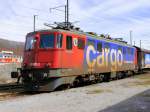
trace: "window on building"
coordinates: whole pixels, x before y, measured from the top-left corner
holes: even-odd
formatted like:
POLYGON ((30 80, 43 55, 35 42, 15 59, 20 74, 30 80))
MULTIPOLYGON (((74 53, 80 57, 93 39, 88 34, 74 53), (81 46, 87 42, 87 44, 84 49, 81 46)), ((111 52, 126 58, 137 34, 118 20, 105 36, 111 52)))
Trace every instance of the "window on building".
POLYGON ((66 39, 66 49, 68 50, 72 50, 72 37, 71 36, 67 36, 66 39))

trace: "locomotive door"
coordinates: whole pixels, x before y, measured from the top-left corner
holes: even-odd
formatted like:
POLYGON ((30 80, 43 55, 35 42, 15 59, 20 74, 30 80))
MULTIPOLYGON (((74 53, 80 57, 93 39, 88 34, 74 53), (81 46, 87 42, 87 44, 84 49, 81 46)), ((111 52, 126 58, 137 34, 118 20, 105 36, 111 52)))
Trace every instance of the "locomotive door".
POLYGON ((65 58, 65 65, 67 68, 71 68, 72 66, 72 62, 73 64, 72 60, 73 61, 72 57, 73 53, 72 49, 73 51, 73 47, 72 43, 73 45, 73 40, 72 36, 66 36, 66 50, 64 60, 65 58))

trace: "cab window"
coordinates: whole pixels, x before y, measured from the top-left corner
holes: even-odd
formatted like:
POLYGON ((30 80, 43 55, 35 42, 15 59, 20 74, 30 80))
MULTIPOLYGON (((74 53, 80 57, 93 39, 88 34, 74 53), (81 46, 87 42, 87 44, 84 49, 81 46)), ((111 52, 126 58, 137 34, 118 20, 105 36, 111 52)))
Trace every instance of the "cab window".
POLYGON ((54 48, 54 41, 55 37, 54 39, 54 34, 41 34, 40 37, 40 48, 54 48))
POLYGON ((62 44, 63 36, 62 34, 58 34, 57 36, 57 40, 56 47, 58 48, 62 48, 62 44))
POLYGON ((72 37, 71 36, 67 36, 66 39, 66 49, 68 50, 72 50, 72 37))
POLYGON ((25 50, 30 50, 34 49, 35 38, 34 40, 33 36, 27 36, 25 48, 25 50))

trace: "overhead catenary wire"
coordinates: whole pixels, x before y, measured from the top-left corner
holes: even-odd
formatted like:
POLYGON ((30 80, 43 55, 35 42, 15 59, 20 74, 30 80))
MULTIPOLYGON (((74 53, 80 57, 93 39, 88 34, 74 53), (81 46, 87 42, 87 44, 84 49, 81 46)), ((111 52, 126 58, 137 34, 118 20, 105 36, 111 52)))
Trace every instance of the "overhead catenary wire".
MULTIPOLYGON (((51 10, 46 10, 48 11, 36 8, 32 8, 27 6, 22 5, 21 4, 22 8, 30 9, 36 11, 43 12, 40 14, 44 14, 42 13, 49 15, 49 11, 51 10)), ((56 8, 60 7, 64 7, 64 5, 59 5, 61 6, 54 7, 49 9, 54 9, 61 12, 65 12, 62 10, 56 8)), ((55 13, 55 15, 60 15, 56 13, 55 13)))
MULTIPOLYGON (((45 15, 45 16, 49 16, 50 15, 49 10, 46 11, 46 10, 38 9, 38 8, 31 8, 32 7, 24 6, 24 5, 21 5, 22 7, 21 8, 26 8, 26 9, 30 9, 36 11, 36 15, 45 15)), ((60 13, 58 14, 58 13, 55 13, 55 15, 59 15, 59 16, 62 16, 62 14, 60 13)), ((63 11, 58 9, 59 11, 63 12, 63 11)), ((41 19, 41 20, 45 20, 45 19, 41 19)), ((31 14, 32 16, 33 14, 31 14)), ((57 10, 57 9, 56 9, 57 10)), ((35 13, 34 13, 35 14, 35 13)))
MULTIPOLYGON (((22 15, 16 14, 14 15, 16 16, 28 19, 28 21, 29 19, 31 23, 31 19, 33 15, 29 16, 22 15)), ((37 14, 35 15, 38 15, 38 21, 44 21, 42 22, 46 21, 50 21, 50 20, 39 17, 41 16, 37 14)))

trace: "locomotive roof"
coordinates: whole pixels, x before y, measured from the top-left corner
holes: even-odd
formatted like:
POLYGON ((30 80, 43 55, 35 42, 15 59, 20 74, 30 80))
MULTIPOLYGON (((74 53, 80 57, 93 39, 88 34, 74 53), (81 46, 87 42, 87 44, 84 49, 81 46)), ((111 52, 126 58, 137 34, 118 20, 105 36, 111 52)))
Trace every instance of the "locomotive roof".
POLYGON ((111 39, 104 38, 99 36, 90 34, 85 32, 74 30, 70 30, 56 29, 46 29, 48 30, 44 29, 46 30, 40 30, 33 32, 28 33, 27 35, 30 34, 32 34, 40 32, 63 32, 61 33, 66 32, 67 33, 76 34, 81 36, 85 36, 85 35, 90 37, 94 39, 100 39, 105 41, 110 42, 117 44, 122 45, 129 47, 134 47, 134 46, 121 42, 111 39))

